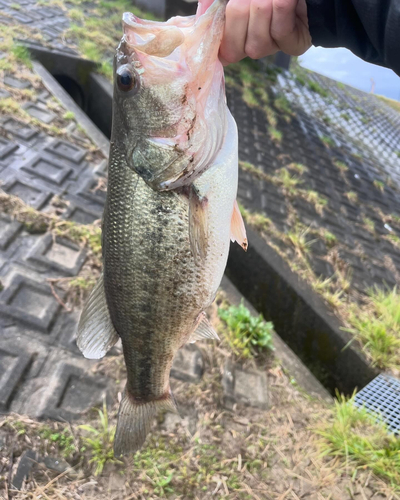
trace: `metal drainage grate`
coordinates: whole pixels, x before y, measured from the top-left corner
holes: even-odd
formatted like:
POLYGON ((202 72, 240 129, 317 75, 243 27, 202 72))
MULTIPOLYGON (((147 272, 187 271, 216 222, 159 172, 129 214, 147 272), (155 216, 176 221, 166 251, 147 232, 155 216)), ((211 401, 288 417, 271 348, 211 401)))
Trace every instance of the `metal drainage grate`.
POLYGON ((356 395, 355 404, 358 408, 364 406, 367 411, 380 415, 390 431, 400 435, 400 380, 391 376, 380 374, 366 386, 356 395))

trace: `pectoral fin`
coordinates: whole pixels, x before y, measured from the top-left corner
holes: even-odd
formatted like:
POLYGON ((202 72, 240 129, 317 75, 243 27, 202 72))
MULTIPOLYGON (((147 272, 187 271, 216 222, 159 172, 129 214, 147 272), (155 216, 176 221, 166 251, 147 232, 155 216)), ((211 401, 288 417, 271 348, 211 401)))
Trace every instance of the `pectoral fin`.
POLYGON ((198 340, 205 339, 213 339, 220 340, 217 334, 207 318, 205 312, 201 312, 197 320, 195 328, 192 334, 189 339, 188 343, 193 343, 198 340))
POLYGON ((208 242, 208 201, 206 197, 200 196, 198 191, 194 185, 191 185, 189 195, 189 236, 192 253, 196 262, 198 262, 206 257, 208 242))
POLYGON ((106 301, 104 288, 103 275, 101 275, 98 280, 82 312, 78 327, 77 340, 77 344, 83 355, 89 359, 101 359, 113 345, 118 341, 119 337, 112 323, 106 301))
POLYGON ((236 241, 246 252, 248 247, 248 242, 244 223, 237 201, 235 200, 232 216, 231 223, 231 241, 234 242, 236 241))

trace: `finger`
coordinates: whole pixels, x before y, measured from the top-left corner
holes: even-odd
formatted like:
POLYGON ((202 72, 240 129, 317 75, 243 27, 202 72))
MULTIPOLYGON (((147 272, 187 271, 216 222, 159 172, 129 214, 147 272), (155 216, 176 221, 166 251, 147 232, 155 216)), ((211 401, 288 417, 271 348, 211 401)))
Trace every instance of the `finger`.
POLYGON ((254 59, 258 59, 275 53, 278 49, 278 47, 272 38, 270 32, 270 28, 272 17, 272 0, 252 0, 250 10, 250 16, 245 47, 245 51, 248 56, 254 59))
POLYGON ((271 35, 278 46, 280 50, 291 55, 300 55, 311 46, 311 38, 308 27, 307 13, 307 9, 305 0, 273 0, 273 12, 271 26, 271 35))
POLYGON ((273 12, 271 26, 271 34, 274 40, 278 42, 290 36, 296 30, 296 7, 299 0, 272 0, 273 6, 273 12))
POLYGON ((226 15, 225 28, 220 50, 220 57, 226 62, 231 63, 236 62, 246 57, 245 47, 249 18, 251 0, 230 0, 226 9, 226 15))

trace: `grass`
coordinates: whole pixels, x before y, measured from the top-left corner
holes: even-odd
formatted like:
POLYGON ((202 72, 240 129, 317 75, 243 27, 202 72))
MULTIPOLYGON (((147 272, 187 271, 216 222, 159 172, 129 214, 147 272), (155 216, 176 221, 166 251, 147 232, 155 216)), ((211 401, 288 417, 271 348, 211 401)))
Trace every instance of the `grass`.
POLYGON ((246 104, 250 107, 258 107, 259 103, 258 100, 254 94, 253 89, 250 87, 247 87, 247 86, 243 88, 242 94, 242 98, 246 104))
POLYGON ((253 165, 252 163, 244 161, 239 161, 239 163, 240 169, 244 171, 249 173, 255 177, 261 180, 270 181, 270 176, 264 173, 262 169, 253 165))
POLYGON ((380 95, 376 96, 389 106, 399 112, 400 112, 400 102, 380 95))
POLYGON ((337 243, 337 238, 334 234, 329 231, 325 229, 323 229, 322 234, 322 236, 324 240, 328 247, 332 247, 336 245, 337 243))
POLYGON ((368 294, 368 298, 363 307, 355 307, 350 311, 348 321, 351 326, 346 329, 362 342, 365 351, 371 359, 374 365, 383 368, 398 367, 400 364, 400 296, 396 287, 392 290, 383 290, 378 288, 370 289, 368 294))
POLYGON ((337 160, 336 159, 333 163, 342 173, 347 172, 349 168, 348 167, 344 162, 337 160))
POLYGON ((73 120, 75 118, 75 114, 73 112, 69 111, 68 110, 65 114, 64 112, 63 118, 66 120, 73 120))
POLYGON ((303 255, 308 254, 312 245, 316 240, 315 239, 311 240, 307 237, 310 232, 310 228, 304 228, 301 224, 294 226, 294 228, 287 232, 287 238, 296 251, 303 255))
POLYGON ((348 192, 345 193, 345 194, 349 201, 354 204, 357 203, 358 199, 358 196, 356 192, 350 191, 348 192))
POLYGON ((67 427, 62 430, 56 431, 52 428, 46 425, 45 425, 39 430, 39 434, 42 439, 47 441, 52 444, 57 445, 61 453, 64 458, 69 458, 77 451, 74 438, 70 431, 67 427))
POLYGON ((316 210, 319 214, 322 214, 323 210, 327 205, 328 204, 328 200, 317 192, 312 190, 302 190, 302 197, 308 202, 314 205, 314 206, 316 210))
POLYGON ((268 134, 269 132, 270 137, 273 141, 277 143, 281 143, 282 141, 283 135, 281 131, 280 131, 271 125, 268 129, 268 134))
POLYGON ((333 413, 332 421, 323 423, 316 432, 322 437, 321 446, 323 455, 328 456, 339 457, 345 461, 347 467, 351 467, 355 472, 367 468, 380 477, 389 481, 392 486, 399 490, 400 480, 400 440, 388 432, 385 426, 377 416, 372 415, 364 408, 357 408, 354 404, 354 396, 348 400, 342 396, 338 396, 333 413))
POLYGON ((377 180, 374 180, 373 183, 374 187, 380 191, 382 193, 384 193, 385 188, 385 184, 381 181, 377 180))
POLYGON ((93 225, 84 225, 61 219, 55 215, 43 213, 30 207, 17 197, 7 194, 0 190, 0 212, 5 213, 13 217, 14 219, 23 224, 26 230, 31 233, 42 233, 49 231, 53 232, 56 236, 64 237, 82 245, 88 245, 92 252, 95 258, 99 261, 101 260, 101 229, 93 225))
POLYGON ((375 224, 370 218, 366 217, 363 218, 363 223, 367 230, 373 234, 375 234, 375 224))
POLYGON ((326 147, 331 148, 335 146, 335 142, 334 141, 331 137, 324 135, 321 138, 321 140, 326 147))
POLYGON ((20 44, 14 43, 14 44, 11 49, 11 50, 13 54, 16 59, 17 60, 22 63, 30 69, 32 69, 32 64, 30 54, 26 47, 20 44))
POLYGON ((234 353, 240 358, 250 358, 258 355, 260 351, 265 349, 272 350, 273 346, 272 338, 273 326, 272 322, 265 322, 261 314, 256 317, 251 314, 248 308, 247 309, 242 302, 239 306, 231 306, 225 309, 220 307, 218 310, 218 316, 227 325, 226 338, 229 345, 234 353))
POLYGON ((282 168, 277 171, 271 179, 274 183, 282 187, 286 194, 291 195, 298 195, 298 186, 302 184, 303 181, 296 176, 291 174, 287 168, 282 168))
POLYGON ((288 169, 293 170, 300 175, 302 175, 307 172, 308 172, 308 168, 304 165, 300 163, 297 163, 293 162, 288 165, 287 166, 288 169))
POLYGON ((89 435, 83 437, 84 447, 89 450, 91 456, 89 463, 94 464, 94 474, 97 476, 101 474, 104 468, 107 463, 115 463, 120 462, 114 458, 113 448, 116 426, 110 426, 106 404, 104 400, 103 405, 103 410, 97 409, 99 420, 99 429, 90 425, 82 425, 78 427, 89 435))
POLYGON ((328 91, 325 89, 318 83, 314 81, 310 80, 308 80, 307 85, 310 90, 316 93, 317 93, 323 97, 328 97, 329 95, 328 91))
POLYGON ((400 239, 397 235, 393 234, 390 234, 386 236, 386 237, 392 244, 399 248, 400 248, 400 239))

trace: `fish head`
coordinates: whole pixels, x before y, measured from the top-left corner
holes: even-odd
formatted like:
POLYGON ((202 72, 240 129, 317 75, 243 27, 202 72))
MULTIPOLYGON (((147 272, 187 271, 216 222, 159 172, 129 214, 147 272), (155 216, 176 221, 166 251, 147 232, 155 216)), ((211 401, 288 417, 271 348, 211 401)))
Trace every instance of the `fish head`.
POLYGON ((114 93, 113 138, 122 147, 128 166, 143 178, 154 190, 166 190, 173 189, 189 184, 212 163, 222 145, 227 128, 225 91, 223 69, 218 57, 219 49, 224 27, 226 0, 215 0, 209 5, 211 0, 203 0, 199 5, 197 15, 188 17, 177 16, 165 22, 145 21, 128 12, 123 14, 124 34, 114 60, 114 93))

